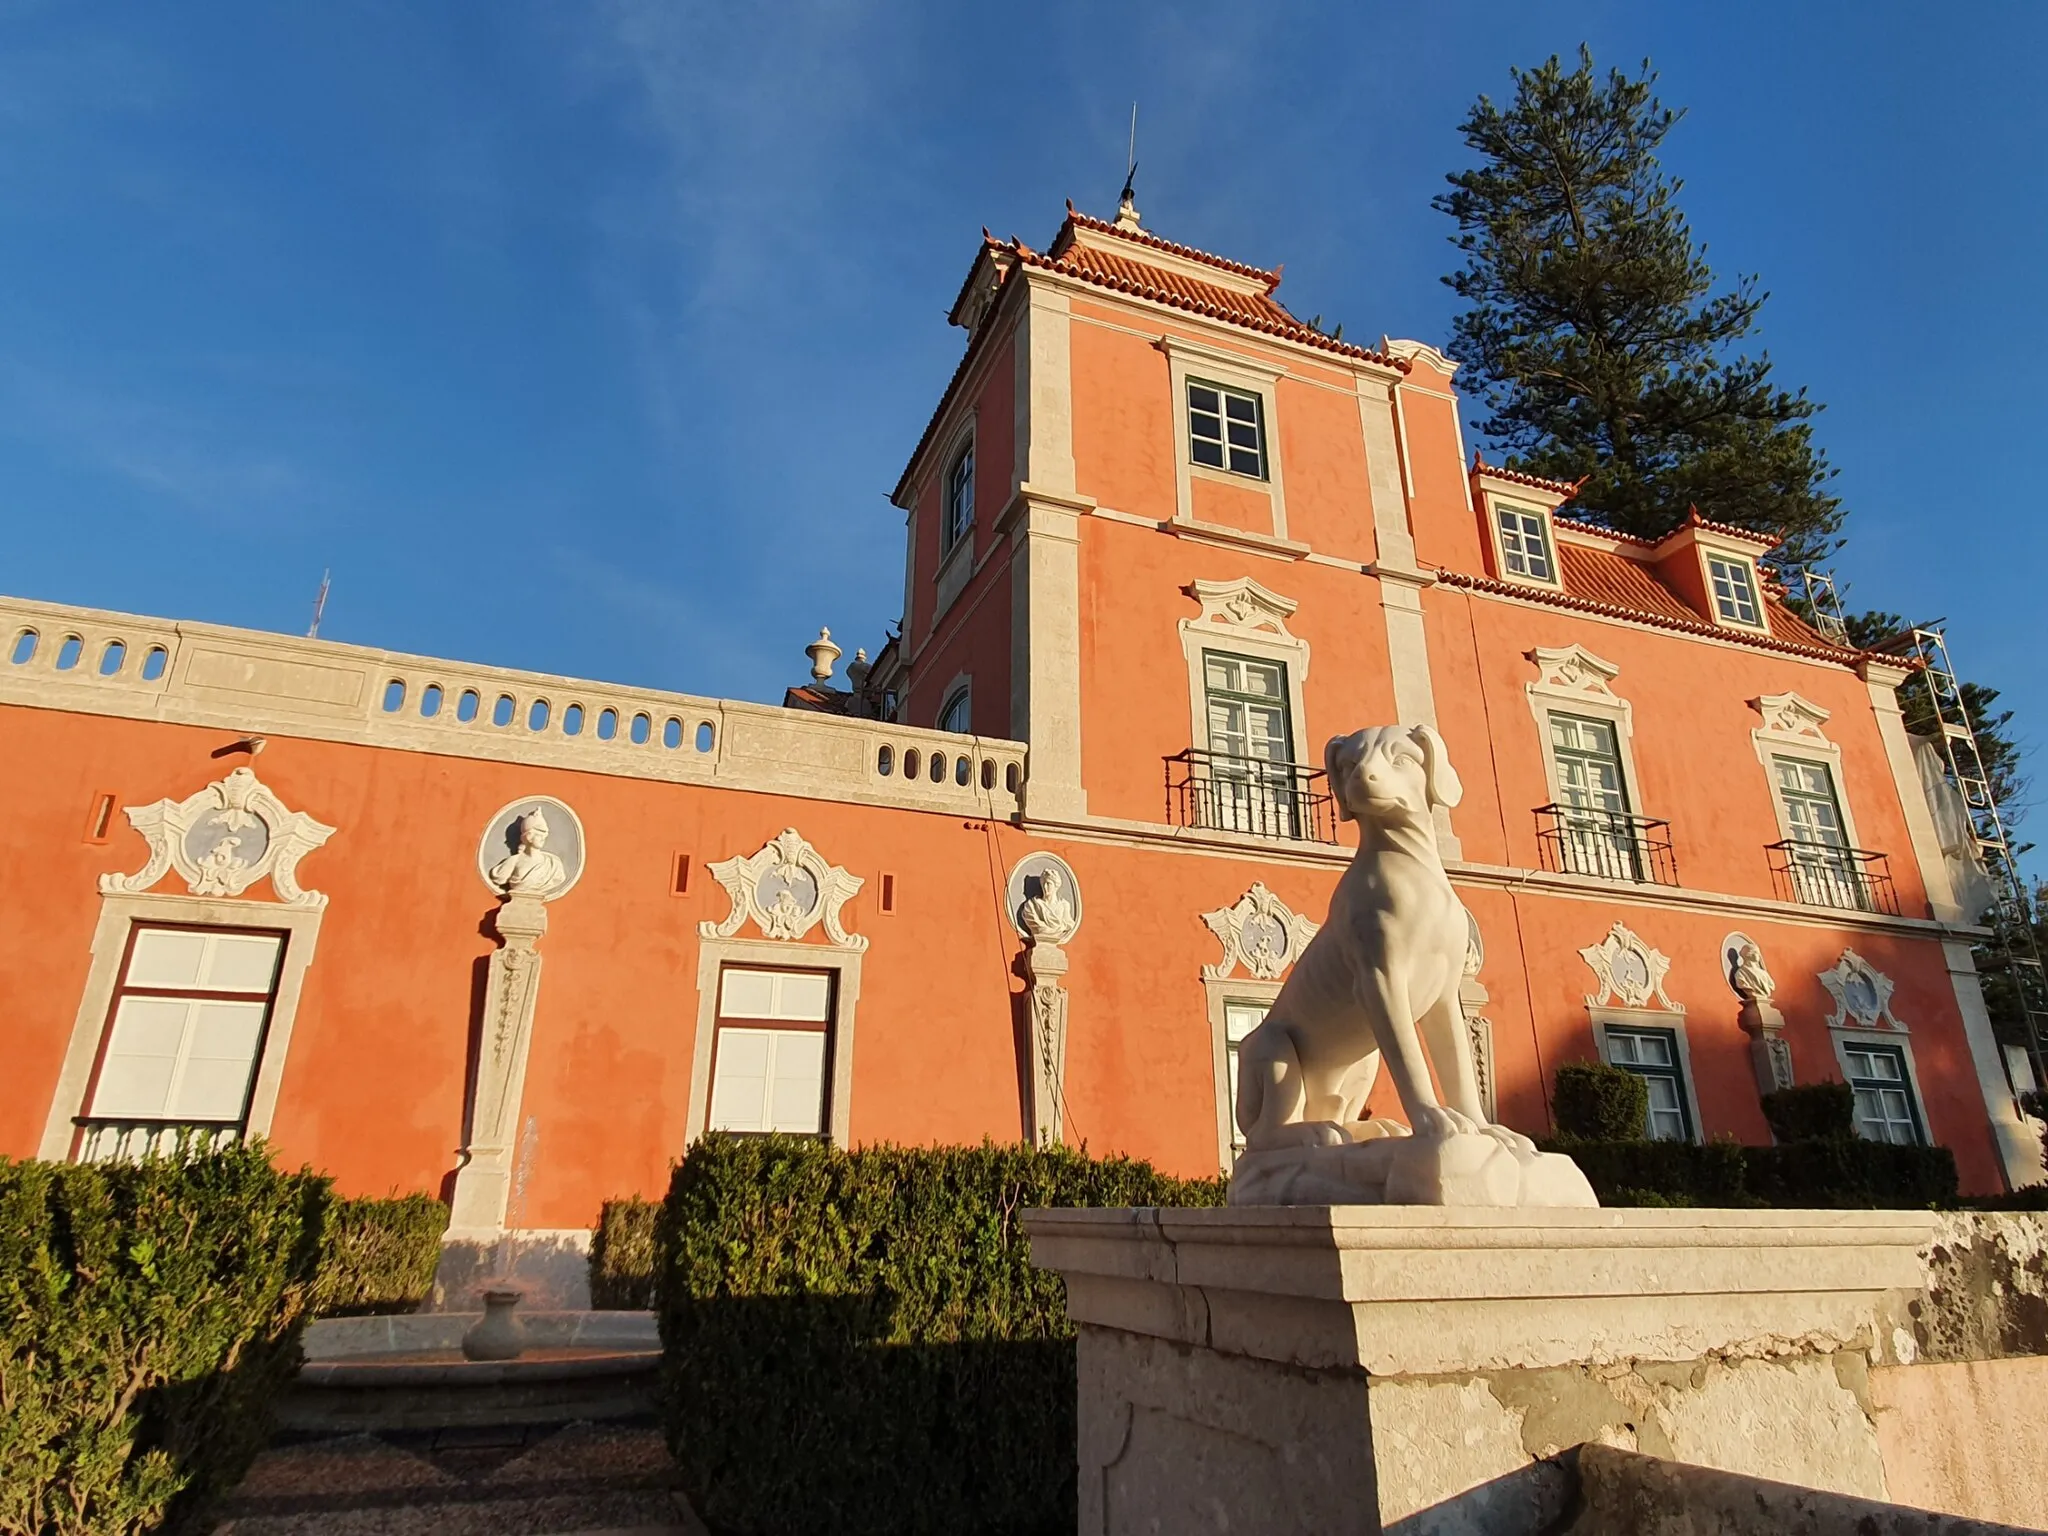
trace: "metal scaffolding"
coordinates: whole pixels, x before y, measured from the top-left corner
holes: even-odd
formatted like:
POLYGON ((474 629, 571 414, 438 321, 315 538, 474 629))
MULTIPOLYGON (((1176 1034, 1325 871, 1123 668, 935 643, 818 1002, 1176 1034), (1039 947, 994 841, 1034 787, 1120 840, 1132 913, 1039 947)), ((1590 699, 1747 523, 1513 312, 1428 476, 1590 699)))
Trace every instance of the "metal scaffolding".
MULTIPOLYGON (((2025 1041, 2037 1085, 2048 1086, 2048 979, 2032 919, 2032 907, 1941 627, 1915 626, 1881 643, 1876 649, 1919 664, 1926 684, 1948 773, 1967 810, 1977 852, 1989 876, 1994 897, 1986 921, 1993 935, 1982 951, 1987 975, 2004 978, 2025 1025, 2025 1041)), ((1832 582, 1822 576, 1825 593, 1840 623, 1832 582)), ((1807 591, 1811 603, 1815 578, 1807 577, 1807 591)))

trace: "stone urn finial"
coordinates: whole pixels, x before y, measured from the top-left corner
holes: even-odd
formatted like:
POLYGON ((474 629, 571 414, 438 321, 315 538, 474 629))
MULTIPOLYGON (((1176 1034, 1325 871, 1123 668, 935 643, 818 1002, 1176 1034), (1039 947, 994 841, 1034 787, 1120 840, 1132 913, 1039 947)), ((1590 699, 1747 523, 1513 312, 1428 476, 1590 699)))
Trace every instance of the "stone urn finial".
POLYGON ((811 661, 811 674, 816 682, 823 683, 831 677, 842 650, 831 640, 829 628, 821 628, 818 639, 806 647, 805 651, 811 661))

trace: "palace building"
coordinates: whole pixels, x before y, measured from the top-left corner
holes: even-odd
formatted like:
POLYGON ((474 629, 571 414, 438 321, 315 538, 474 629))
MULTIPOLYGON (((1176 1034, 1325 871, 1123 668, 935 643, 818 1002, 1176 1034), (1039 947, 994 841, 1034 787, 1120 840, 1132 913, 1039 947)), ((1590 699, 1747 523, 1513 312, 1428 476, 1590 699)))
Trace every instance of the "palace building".
POLYGON ((1847 1080, 1865 1136, 1950 1146, 1970 1192, 2040 1179, 2039 1149, 2014 1100, 2032 1072, 1996 1035, 1973 967, 1969 861, 1945 845, 1896 696, 1906 664, 1832 642, 1779 600, 1759 536, 1700 516, 1653 544, 1576 519, 1572 488, 1483 464, 1461 442, 1455 363, 1418 341, 1359 346, 1299 321, 1275 298, 1280 276, 1155 237, 1128 203, 1112 223, 1070 210, 1048 248, 984 238, 952 308, 965 349, 895 487, 906 552, 901 632, 839 673, 829 636, 811 646, 814 679, 776 706, 665 693, 184 621, 0 599, 8 915, 0 937, 11 1061, 0 1091, 0 1153, 58 1158, 118 1157, 175 1135, 260 1136, 356 1193, 439 1190, 465 1233, 587 1229, 606 1197, 658 1193, 690 1140, 707 1129, 806 1131, 847 1143, 1056 1138, 1198 1175, 1231 1165, 1233 1056, 1320 920, 1356 837, 1330 798, 1323 743, 1367 723, 1432 725, 1464 787, 1438 838, 1473 925, 1464 1002, 1487 1093, 1502 1123, 1542 1135, 1555 1068, 1599 1056, 1647 1079, 1650 1135, 1768 1141, 1759 1095, 1776 1083, 1847 1080))

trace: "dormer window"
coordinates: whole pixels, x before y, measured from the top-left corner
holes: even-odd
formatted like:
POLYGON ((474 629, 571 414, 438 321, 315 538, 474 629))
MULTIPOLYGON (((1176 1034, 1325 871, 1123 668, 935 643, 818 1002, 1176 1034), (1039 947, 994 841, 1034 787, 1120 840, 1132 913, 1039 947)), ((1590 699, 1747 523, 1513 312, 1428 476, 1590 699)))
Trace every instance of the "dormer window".
POLYGON ((1556 565, 1550 542, 1547 520, 1543 514, 1495 502, 1495 507, 1503 572, 1510 576, 1551 586, 1557 583, 1556 565))
POLYGON ((1707 561, 1712 594, 1718 616, 1724 622, 1762 629, 1764 624, 1752 568, 1747 561, 1710 554, 1707 561))
POLYGON ((1187 381, 1189 456, 1192 463, 1260 479, 1266 479, 1263 410, 1260 395, 1194 379, 1187 381))
POLYGON ((972 527, 974 519, 974 494, 975 450, 971 438, 951 463, 944 484, 942 527, 942 554, 949 553, 963 540, 972 527))

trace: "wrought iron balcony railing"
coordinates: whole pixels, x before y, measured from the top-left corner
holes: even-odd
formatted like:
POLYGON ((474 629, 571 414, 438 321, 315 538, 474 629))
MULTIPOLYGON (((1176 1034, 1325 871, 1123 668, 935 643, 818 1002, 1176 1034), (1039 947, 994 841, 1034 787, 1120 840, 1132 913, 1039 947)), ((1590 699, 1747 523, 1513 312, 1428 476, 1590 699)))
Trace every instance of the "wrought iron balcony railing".
POLYGON ((1191 748, 1164 760, 1168 821, 1175 825, 1252 833, 1259 836, 1326 843, 1336 843, 1336 808, 1323 771, 1292 763, 1239 757, 1191 748))
POLYGON ((1607 879, 1676 886, 1678 880, 1668 821, 1618 811, 1553 803, 1535 809, 1542 866, 1549 871, 1595 876, 1607 879))
POLYGON ((1797 840, 1786 840, 1766 846, 1778 898, 1805 905, 1900 915, 1886 854, 1797 840))
POLYGON ((81 1116, 73 1118, 79 1133, 73 1160, 78 1163, 132 1161, 148 1156, 196 1155, 238 1143, 245 1133, 242 1122, 206 1122, 119 1119, 81 1116))

